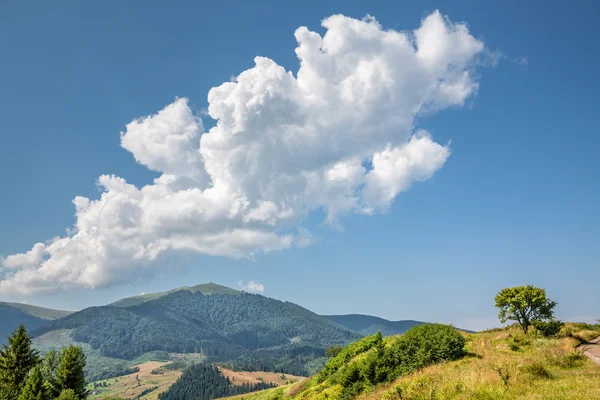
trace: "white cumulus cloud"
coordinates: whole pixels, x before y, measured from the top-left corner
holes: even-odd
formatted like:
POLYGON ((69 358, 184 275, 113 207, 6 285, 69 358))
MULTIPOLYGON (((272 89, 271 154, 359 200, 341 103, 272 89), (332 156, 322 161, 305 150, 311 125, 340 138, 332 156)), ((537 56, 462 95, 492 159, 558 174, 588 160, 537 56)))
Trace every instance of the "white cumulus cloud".
POLYGON ((329 224, 338 224, 343 215, 385 212, 398 194, 410 187, 413 182, 427 180, 444 165, 451 152, 448 145, 436 143, 426 130, 415 131, 415 118, 450 107, 458 107, 479 90, 475 70, 484 52, 484 44, 470 34, 466 25, 453 23, 437 11, 423 19, 419 28, 411 32, 386 30, 372 17, 359 20, 335 14, 321 22, 327 32, 322 36, 302 26, 296 30, 298 71, 287 71, 270 58, 256 57, 254 66, 208 92, 208 114, 217 124, 206 132, 200 116, 194 113, 185 98, 178 99, 153 115, 133 120, 121 134, 121 146, 131 152, 136 161, 161 174, 153 183, 140 188, 115 175, 102 175, 97 181, 102 193, 99 199, 74 198, 76 222, 67 235, 36 244, 30 250, 3 258, 0 273, 0 293, 20 295, 79 287, 96 288, 130 280, 138 273, 160 263, 158 258, 182 252, 241 258, 310 244, 312 237, 301 223, 312 211, 323 210, 329 224))
POLYGON ((241 279, 239 282, 238 280, 238 286, 239 286, 241 290, 251 293, 264 293, 264 285, 260 283, 256 282, 252 280, 248 281, 245 285, 241 279))

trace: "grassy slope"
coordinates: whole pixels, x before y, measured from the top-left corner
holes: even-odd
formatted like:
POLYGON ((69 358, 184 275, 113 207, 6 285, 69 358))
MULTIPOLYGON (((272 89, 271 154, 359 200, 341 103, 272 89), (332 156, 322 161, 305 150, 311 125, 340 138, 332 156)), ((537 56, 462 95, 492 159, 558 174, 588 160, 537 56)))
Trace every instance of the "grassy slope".
POLYGON ((296 376, 288 374, 256 371, 255 372, 245 371, 234 371, 230 369, 219 367, 219 369, 225 378, 229 378, 233 385, 252 384, 257 384, 261 382, 274 384, 280 386, 295 383, 307 379, 304 377, 296 376))
MULTIPOLYGON (((530 335, 526 338, 519 330, 513 329, 466 335, 468 339, 467 350, 472 354, 461 360, 428 367, 416 373, 400 378, 389 384, 376 386, 371 392, 359 396, 356 400, 395 399, 401 400, 450 399, 471 399, 490 400, 501 399, 572 400, 600 398, 600 368, 574 351, 575 347, 583 341, 600 335, 600 326, 590 330, 579 324, 569 324, 562 330, 568 337, 549 339, 530 335)), ((246 400, 313 399, 338 398, 339 389, 334 386, 327 387, 327 382, 317 385, 313 378, 299 384, 282 387, 233 398, 246 400)))
MULTIPOLYGON (((150 388, 157 387, 157 389, 141 397, 140 399, 147 400, 156 400, 159 394, 167 390, 182 374, 182 370, 162 370, 160 374, 153 374, 150 372, 166 364, 166 362, 150 361, 139 365, 140 371, 132 374, 96 382, 97 383, 107 383, 107 388, 101 388, 101 392, 88 398, 91 400, 104 398, 106 396, 116 396, 125 399, 132 399, 137 397, 143 391, 150 388)), ((94 384, 88 384, 88 390, 94 390, 94 384)))
POLYGON ((213 283, 208 283, 189 287, 183 287, 164 292, 154 293, 130 297, 122 299, 110 304, 111 306, 120 307, 128 307, 138 305, 153 300, 157 299, 177 291, 188 290, 194 293, 200 292, 205 295, 216 294, 239 294, 240 292, 230 288, 213 283))
POLYGON ((51 309, 19 303, 12 303, 0 302, 0 305, 16 308, 23 311, 27 314, 45 320, 54 320, 63 317, 72 313, 72 311, 58 310, 51 309))

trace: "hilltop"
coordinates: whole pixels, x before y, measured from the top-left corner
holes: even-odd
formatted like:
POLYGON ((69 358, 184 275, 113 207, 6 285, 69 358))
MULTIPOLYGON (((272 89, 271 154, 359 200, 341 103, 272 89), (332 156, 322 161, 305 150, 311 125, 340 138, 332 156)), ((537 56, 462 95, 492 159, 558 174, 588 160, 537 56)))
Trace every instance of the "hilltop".
POLYGON ((128 307, 137 305, 160 298, 179 291, 188 291, 194 293, 200 293, 204 295, 219 294, 231 294, 233 295, 242 293, 242 292, 220 285, 210 282, 211 283, 197 285, 191 287, 187 286, 181 287, 168 291, 141 295, 124 298, 110 304, 110 306, 119 307, 128 307))
MULTIPOLYGON (((496 329, 480 333, 461 333, 466 341, 466 356, 454 361, 440 362, 411 371, 400 372, 398 376, 376 385, 364 384, 356 395, 345 396, 345 389, 362 379, 363 374, 370 374, 365 362, 375 350, 367 344, 374 341, 373 336, 354 343, 330 360, 321 373, 300 383, 231 398, 249 400, 312 400, 330 398, 354 398, 358 400, 445 399, 465 400, 470 399, 540 399, 586 400, 600 397, 600 368, 576 349, 581 343, 585 343, 600 335, 600 326, 580 323, 567 323, 556 338, 548 338, 532 333, 525 336, 519 328, 496 329)), ((388 349, 398 345, 399 337, 384 338, 384 348, 388 349)), ((407 358, 397 358, 397 366, 406 363, 407 358)))

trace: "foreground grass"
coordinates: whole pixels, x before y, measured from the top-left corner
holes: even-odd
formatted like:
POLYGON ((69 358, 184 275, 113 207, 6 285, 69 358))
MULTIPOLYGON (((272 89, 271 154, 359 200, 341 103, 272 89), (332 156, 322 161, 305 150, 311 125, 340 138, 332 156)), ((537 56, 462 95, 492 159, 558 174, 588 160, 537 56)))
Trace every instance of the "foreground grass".
MULTIPOLYGON (((600 335, 600 327, 583 324, 567 324, 563 329, 561 338, 548 339, 531 334, 526 336, 518 329, 509 328, 474 334, 467 334, 469 356, 460 360, 427 367, 417 372, 400 378, 391 383, 377 386, 357 398, 361 400, 385 399, 392 400, 476 399, 485 400, 505 399, 576 400, 600 398, 600 367, 584 357, 574 349, 579 344, 600 335)), ((334 385, 316 390, 319 385, 310 379, 301 383, 236 397, 241 400, 271 400, 294 399, 303 400, 340 399, 341 387, 334 385)))

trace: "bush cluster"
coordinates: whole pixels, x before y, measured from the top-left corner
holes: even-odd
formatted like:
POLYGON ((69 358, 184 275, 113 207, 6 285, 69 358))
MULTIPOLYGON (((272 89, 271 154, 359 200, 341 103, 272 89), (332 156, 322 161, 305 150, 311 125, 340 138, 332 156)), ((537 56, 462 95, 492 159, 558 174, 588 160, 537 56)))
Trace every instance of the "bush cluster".
POLYGON ((451 326, 439 324, 425 324, 412 328, 399 338, 386 344, 380 333, 368 337, 349 346, 342 350, 326 364, 324 368, 317 377, 317 382, 322 382, 328 379, 334 384, 338 384, 343 387, 342 398, 351 398, 364 391, 368 388, 379 383, 388 382, 400 376, 432 364, 459 359, 465 355, 464 347, 466 338, 451 326))
POLYGON ((564 324, 562 321, 552 319, 547 321, 535 321, 533 324, 538 332, 540 332, 543 336, 548 337, 552 337, 557 336, 560 332, 564 324))

